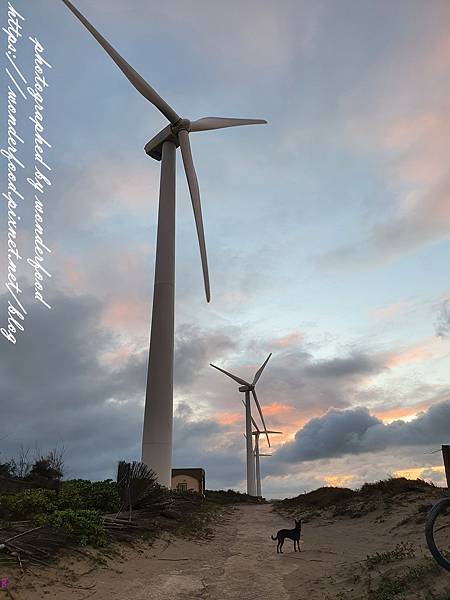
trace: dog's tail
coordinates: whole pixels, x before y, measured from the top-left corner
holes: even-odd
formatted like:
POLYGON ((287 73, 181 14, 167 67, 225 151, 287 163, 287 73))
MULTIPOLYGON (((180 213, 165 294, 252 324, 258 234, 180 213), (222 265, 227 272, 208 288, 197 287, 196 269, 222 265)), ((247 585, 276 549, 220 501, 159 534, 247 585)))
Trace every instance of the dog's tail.
POLYGON ((274 541, 278 539, 279 538, 271 536, 271 539, 274 541))

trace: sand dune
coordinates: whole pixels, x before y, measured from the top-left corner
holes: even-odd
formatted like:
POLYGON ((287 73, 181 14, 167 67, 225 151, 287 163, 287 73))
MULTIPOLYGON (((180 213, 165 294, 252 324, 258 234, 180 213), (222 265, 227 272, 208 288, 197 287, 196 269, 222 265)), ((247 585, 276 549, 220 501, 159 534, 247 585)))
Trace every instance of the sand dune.
POLYGON ((14 600, 88 600, 172 600, 184 598, 210 600, 398 600, 402 599, 443 600, 450 598, 450 575, 437 567, 429 560, 424 538, 424 509, 444 493, 435 487, 388 497, 380 496, 363 503, 360 499, 324 508, 305 509, 291 508, 292 516, 303 516, 302 553, 293 553, 293 542, 286 540, 283 554, 276 555, 276 543, 269 538, 280 528, 293 526, 291 515, 277 512, 273 504, 251 504, 232 507, 223 519, 215 525, 213 537, 209 540, 189 541, 166 534, 152 544, 141 541, 133 547, 118 547, 112 552, 91 551, 89 559, 64 556, 55 567, 28 572, 20 580, 13 571, 8 572, 14 600))

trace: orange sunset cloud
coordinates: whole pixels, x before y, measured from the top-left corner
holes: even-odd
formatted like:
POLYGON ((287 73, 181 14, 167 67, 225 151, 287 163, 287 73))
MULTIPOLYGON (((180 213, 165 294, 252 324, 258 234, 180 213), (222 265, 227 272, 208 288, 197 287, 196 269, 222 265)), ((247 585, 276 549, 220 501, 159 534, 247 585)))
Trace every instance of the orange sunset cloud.
POLYGON ((351 483, 354 478, 354 475, 325 475, 323 478, 328 486, 339 487, 347 487, 351 483))
POLYGON ((222 425, 231 425, 236 423, 242 421, 243 415, 237 412, 220 412, 215 414, 215 420, 222 425))
POLYGON ((384 307, 369 309, 369 315, 377 319, 386 319, 394 317, 396 315, 407 306, 407 303, 403 301, 400 301, 384 307))
POLYGON ((413 406, 401 406, 393 408, 382 410, 375 410, 371 413, 378 418, 386 422, 390 422, 399 419, 408 419, 412 418, 419 412, 427 410, 430 406, 430 401, 425 403, 421 403, 413 406))
POLYGON ((437 353, 435 350, 430 348, 430 347, 435 340, 433 337, 428 339, 396 353, 391 353, 388 358, 385 364, 388 368, 393 368, 416 363, 425 362, 435 357, 437 353))
POLYGON ((131 329, 141 331, 143 323, 146 323, 149 317, 147 303, 137 299, 126 298, 128 300, 114 300, 106 305, 103 314, 102 322, 104 326, 121 329, 131 329))
POLYGON ((399 470, 394 471, 394 477, 404 477, 410 479, 416 479, 418 478, 423 479, 423 475, 424 471, 431 471, 438 474, 444 474, 444 466, 436 466, 432 467, 428 466, 422 467, 415 467, 407 469, 399 470))
POLYGON ((297 344, 303 341, 303 336, 298 332, 294 332, 282 338, 280 338, 274 341, 274 344, 281 347, 289 347, 297 344))

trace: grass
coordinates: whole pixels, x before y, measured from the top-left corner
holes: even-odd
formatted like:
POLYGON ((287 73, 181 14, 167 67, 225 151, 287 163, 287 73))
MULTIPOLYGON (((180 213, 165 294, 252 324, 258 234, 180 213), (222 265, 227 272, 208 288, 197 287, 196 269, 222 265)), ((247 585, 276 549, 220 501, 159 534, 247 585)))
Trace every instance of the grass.
POLYGON ((410 543, 401 542, 392 550, 380 553, 376 553, 372 555, 368 555, 365 560, 365 565, 368 570, 373 570, 378 566, 387 564, 399 560, 407 558, 413 558, 415 554, 414 546, 410 543))
POLYGON ((391 477, 387 479, 372 483, 365 483, 357 493, 361 496, 366 496, 381 495, 391 497, 401 494, 416 493, 423 493, 431 488, 435 488, 434 484, 425 482, 424 480, 418 479, 413 480, 405 478, 406 477, 396 478, 391 477))
POLYGON ((308 493, 274 502, 274 510, 282 514, 291 516, 300 512, 305 513, 308 519, 318 515, 325 510, 333 510, 333 516, 347 516, 355 518, 360 517, 380 507, 380 501, 385 509, 393 508, 395 503, 394 498, 400 495, 419 494, 435 489, 435 486, 419 479, 411 480, 402 477, 400 478, 390 478, 372 483, 366 483, 358 490, 336 487, 323 487, 308 493))
POLYGON ((441 575, 442 571, 435 561, 429 558, 425 558, 422 562, 397 575, 384 574, 375 589, 369 591, 368 596, 368 600, 399 600, 411 592, 416 590, 419 585, 421 589, 427 590, 428 596, 426 596, 429 600, 433 599, 433 593, 429 587, 431 578, 441 575))

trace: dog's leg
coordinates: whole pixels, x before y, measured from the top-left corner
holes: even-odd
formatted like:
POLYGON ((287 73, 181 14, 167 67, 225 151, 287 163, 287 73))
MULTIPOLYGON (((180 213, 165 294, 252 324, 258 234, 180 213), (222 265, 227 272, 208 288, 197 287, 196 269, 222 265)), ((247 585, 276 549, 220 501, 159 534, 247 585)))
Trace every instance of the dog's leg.
POLYGON ((284 539, 280 541, 280 553, 283 553, 282 548, 284 543, 284 539))

